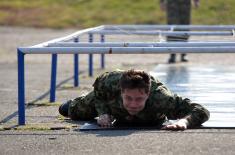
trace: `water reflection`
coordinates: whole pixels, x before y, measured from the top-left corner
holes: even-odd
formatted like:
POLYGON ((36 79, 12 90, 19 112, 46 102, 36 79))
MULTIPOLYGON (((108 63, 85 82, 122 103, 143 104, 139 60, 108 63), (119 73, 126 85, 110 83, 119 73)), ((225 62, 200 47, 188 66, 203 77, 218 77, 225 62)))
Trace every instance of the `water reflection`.
POLYGON ((179 94, 181 96, 190 98, 194 102, 200 103, 201 104, 208 108, 211 113, 211 119, 203 125, 210 126, 214 125, 218 126, 235 126, 235 80, 235 67, 227 66, 205 66, 201 67, 195 66, 171 65, 162 64, 156 67, 151 73, 154 77, 159 79, 166 85, 175 93, 179 94))
POLYGON ((188 72, 188 68, 185 66, 178 66, 164 65, 160 65, 153 70, 150 74, 157 78, 166 85, 167 85, 167 87, 171 89, 171 91, 175 93, 179 93, 180 91, 180 95, 184 95, 188 93, 190 88, 190 84, 189 79, 190 74, 188 72), (183 92, 185 93, 182 93, 183 92))

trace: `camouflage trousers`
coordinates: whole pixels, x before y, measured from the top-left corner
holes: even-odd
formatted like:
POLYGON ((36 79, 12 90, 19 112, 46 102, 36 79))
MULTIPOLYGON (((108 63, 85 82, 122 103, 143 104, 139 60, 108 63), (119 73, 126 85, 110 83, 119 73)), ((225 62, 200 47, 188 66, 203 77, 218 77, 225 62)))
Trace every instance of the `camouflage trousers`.
POLYGON ((86 95, 84 95, 69 101, 70 102, 69 107, 68 113, 69 117, 73 120, 91 120, 97 117, 97 113, 95 109, 96 97, 95 99, 94 91, 93 91, 86 95))
MULTIPOLYGON (((191 16, 191 0, 167 0, 167 23, 170 25, 188 25, 190 24, 191 16)), ((190 36, 185 35, 183 36, 169 36, 167 37, 167 41, 187 41, 189 37, 190 36)), ((180 30, 174 29, 174 31, 180 31, 180 30)), ((181 29, 181 31, 186 31, 188 30, 183 30, 181 29)))

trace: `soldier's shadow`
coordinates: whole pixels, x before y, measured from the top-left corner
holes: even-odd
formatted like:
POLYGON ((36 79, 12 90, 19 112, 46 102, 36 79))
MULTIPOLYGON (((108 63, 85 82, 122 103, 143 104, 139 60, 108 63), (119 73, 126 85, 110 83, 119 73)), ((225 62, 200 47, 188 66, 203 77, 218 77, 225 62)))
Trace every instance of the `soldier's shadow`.
POLYGON ((94 134, 98 137, 113 137, 122 136, 126 136, 130 135, 134 133, 141 132, 149 130, 156 131, 160 130, 160 126, 152 126, 134 125, 121 124, 112 127, 106 128, 101 127, 98 125, 97 125, 96 121, 88 121, 90 122, 82 121, 72 121, 74 122, 72 123, 77 122, 77 124, 80 124, 79 128, 74 129, 74 131, 80 132, 86 134, 94 134))
POLYGON ((95 130, 85 131, 81 131, 85 134, 92 134, 97 136, 98 137, 114 137, 127 136, 140 131, 136 130, 111 130, 105 129, 107 130, 95 130))

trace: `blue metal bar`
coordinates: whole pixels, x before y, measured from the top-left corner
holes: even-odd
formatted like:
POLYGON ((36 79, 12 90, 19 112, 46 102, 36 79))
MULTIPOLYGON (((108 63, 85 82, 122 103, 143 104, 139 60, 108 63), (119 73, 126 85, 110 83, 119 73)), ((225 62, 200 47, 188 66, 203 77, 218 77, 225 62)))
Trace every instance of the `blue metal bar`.
MULTIPOLYGON (((79 55, 78 54, 74 54, 74 87, 78 87, 79 85, 79 55)), ((75 38, 74 41, 75 42, 79 42, 79 38, 75 38)))
POLYGON ((56 81, 57 65, 57 54, 52 54, 52 59, 51 74, 51 78, 50 93, 50 102, 55 102, 56 85, 56 81))
POLYGON ((93 75, 93 54, 89 54, 89 76, 92 77, 93 75))
MULTIPOLYGON (((102 53, 101 56, 101 68, 104 69, 105 67, 105 54, 102 53)), ((105 41, 105 37, 102 33, 101 35, 101 43, 104 43, 105 41)))
POLYGON ((78 54, 74 54, 74 87, 78 87, 79 85, 79 62, 78 64, 79 59, 79 55, 78 54))
MULTIPOLYGON (((93 76, 93 54, 89 54, 89 76, 93 76)), ((93 41, 93 34, 89 33, 89 42, 92 43, 93 41)))
POLYGON ((23 53, 18 49, 17 48, 18 64, 18 124, 21 125, 25 125, 25 85, 24 64, 24 53, 23 53))

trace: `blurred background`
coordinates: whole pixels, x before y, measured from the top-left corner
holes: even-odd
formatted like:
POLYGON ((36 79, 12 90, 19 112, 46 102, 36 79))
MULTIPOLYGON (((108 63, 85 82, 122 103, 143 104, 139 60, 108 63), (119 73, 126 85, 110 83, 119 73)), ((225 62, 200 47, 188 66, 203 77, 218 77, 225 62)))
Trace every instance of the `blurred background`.
MULTIPOLYGON (((43 28, 83 28, 96 26, 106 24, 165 24, 166 22, 165 13, 160 10, 159 0, 122 0, 124 1, 116 0, 0 0, 0 25, 7 26, 21 26, 43 28)), ((234 24, 235 18, 235 0, 201 0, 199 8, 195 9, 192 9, 192 24, 234 24)))

